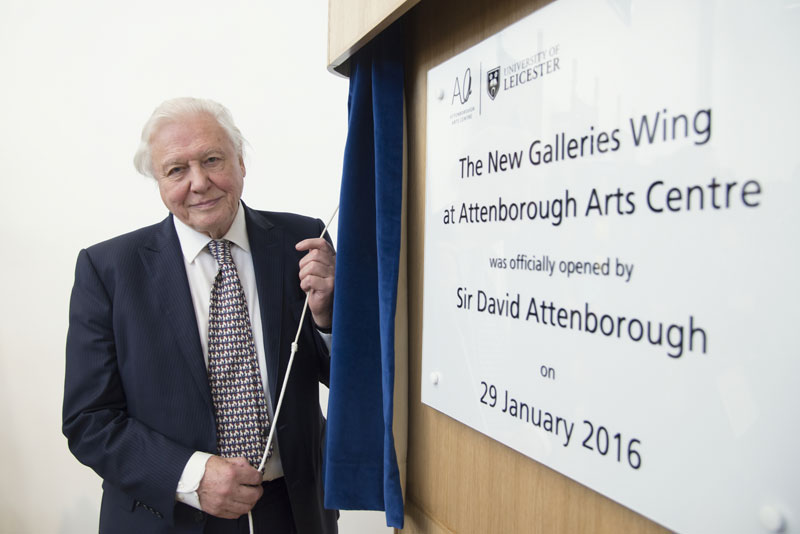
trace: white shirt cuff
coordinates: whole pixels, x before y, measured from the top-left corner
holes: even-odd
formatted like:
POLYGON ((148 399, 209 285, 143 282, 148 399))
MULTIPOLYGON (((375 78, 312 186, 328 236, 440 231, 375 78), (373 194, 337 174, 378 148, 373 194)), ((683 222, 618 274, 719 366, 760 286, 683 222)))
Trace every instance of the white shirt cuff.
POLYGON ((324 333, 318 330, 317 330, 329 352, 330 352, 332 343, 332 334, 330 333, 324 333))
POLYGON ((196 451, 190 458, 184 467, 176 492, 176 500, 202 511, 197 490, 204 475, 207 462, 212 455, 204 452, 196 451))

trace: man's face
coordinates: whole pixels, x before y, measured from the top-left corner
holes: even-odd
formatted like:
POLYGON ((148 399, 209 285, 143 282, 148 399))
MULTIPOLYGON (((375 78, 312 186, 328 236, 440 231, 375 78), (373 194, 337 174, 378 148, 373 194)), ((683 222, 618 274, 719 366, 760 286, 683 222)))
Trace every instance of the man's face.
POLYGON ((213 117, 206 114, 194 114, 161 125, 151 137, 150 142, 153 170, 163 202, 173 215, 190 227, 215 239, 221 238, 230 227, 236 214, 243 187, 244 163, 226 134, 213 117))

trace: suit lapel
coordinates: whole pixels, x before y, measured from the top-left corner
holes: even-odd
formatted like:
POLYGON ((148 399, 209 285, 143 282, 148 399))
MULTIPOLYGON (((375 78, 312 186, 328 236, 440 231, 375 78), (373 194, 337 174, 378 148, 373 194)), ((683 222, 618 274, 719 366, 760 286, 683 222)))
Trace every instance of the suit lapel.
POLYGON ((160 303, 167 319, 165 326, 166 335, 174 336, 180 351, 185 360, 193 380, 199 388, 201 395, 212 409, 211 394, 197 326, 196 318, 179 241, 170 215, 158 226, 151 242, 140 249, 140 256, 153 284, 142 290, 153 292, 160 303))
POLYGON ((284 235, 281 229, 273 225, 261 214, 244 206, 248 233, 256 280, 264 341, 269 390, 274 407, 277 400, 279 371, 281 326, 283 304, 283 257, 284 235))

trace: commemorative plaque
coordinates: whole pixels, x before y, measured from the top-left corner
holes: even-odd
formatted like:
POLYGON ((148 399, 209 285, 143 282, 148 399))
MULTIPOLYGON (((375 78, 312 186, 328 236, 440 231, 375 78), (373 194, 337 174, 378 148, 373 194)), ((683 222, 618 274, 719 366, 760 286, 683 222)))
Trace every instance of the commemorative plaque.
POLYGON ((428 72, 422 398, 426 404, 680 533, 792 531, 800 528, 800 464, 794 454, 800 435, 800 362, 799 210, 793 206, 800 198, 800 61, 800 10, 792 2, 684 2, 559 0, 428 72))

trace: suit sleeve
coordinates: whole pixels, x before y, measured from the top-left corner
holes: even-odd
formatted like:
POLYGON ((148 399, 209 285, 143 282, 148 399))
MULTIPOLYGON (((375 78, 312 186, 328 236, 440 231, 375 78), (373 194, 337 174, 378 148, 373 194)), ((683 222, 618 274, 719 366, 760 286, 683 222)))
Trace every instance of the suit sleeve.
POLYGON ((69 448, 79 461, 92 468, 107 484, 111 484, 133 498, 151 507, 172 522, 176 487, 184 466, 194 451, 171 440, 129 416, 126 396, 117 358, 117 339, 113 326, 114 300, 101 279, 87 251, 83 249, 78 257, 74 284, 71 297, 67 340, 62 430, 68 440, 69 448))

